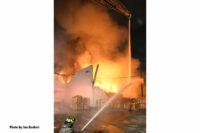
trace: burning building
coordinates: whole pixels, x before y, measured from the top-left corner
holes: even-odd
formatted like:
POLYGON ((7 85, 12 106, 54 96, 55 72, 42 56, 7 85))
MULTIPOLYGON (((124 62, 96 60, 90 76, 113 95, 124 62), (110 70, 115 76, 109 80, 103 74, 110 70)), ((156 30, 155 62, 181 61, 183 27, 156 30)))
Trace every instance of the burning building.
POLYGON ((105 92, 103 90, 96 86, 94 86, 93 71, 93 67, 92 65, 76 72, 69 83, 65 84, 64 85, 62 81, 63 79, 63 75, 57 75, 57 77, 54 77, 57 79, 55 85, 55 102, 61 102, 65 101, 68 105, 71 103, 73 103, 73 108, 83 108, 84 104, 84 98, 86 98, 85 101, 85 106, 89 106, 93 107, 96 106, 96 102, 99 98, 100 99, 105 102, 107 100, 107 96, 105 92))
MULTIPOLYGON (((90 105, 95 106, 97 102, 94 102, 92 94, 94 90, 103 95, 104 99, 106 99, 106 93, 110 92, 115 93, 119 91, 122 86, 130 80, 134 80, 134 84, 121 94, 127 98, 134 98, 141 97, 141 86, 144 82, 144 78, 140 76, 140 71, 137 69, 140 67, 140 63, 139 59, 131 58, 130 47, 130 29, 128 26, 128 20, 126 16, 123 21, 127 22, 126 25, 119 24, 107 9, 96 4, 88 0, 60 0, 55 2, 55 72, 55 102, 68 102, 70 106, 72 96, 79 95, 90 98, 90 105), (100 64, 100 66, 94 87, 92 87, 92 83, 94 75, 92 67, 93 66, 87 67, 92 64, 100 64), (87 74, 86 71, 90 71, 87 74)), ((101 99, 96 96, 98 100, 101 99)))
MULTIPOLYGON (((56 90, 55 97, 57 101, 58 102, 62 102, 66 104, 63 106, 70 106, 74 109, 87 109, 90 107, 101 107, 109 98, 111 96, 115 94, 116 93, 112 93, 109 97, 109 93, 106 92, 109 90, 105 90, 97 86, 95 86, 95 79, 98 79, 97 68, 94 77, 93 76, 93 66, 91 65, 89 66, 76 72, 68 83, 61 86, 63 88, 58 88, 60 87, 58 83, 59 81, 62 85, 63 75, 58 75, 59 79, 55 85, 56 90)), ((134 88, 130 87, 122 93, 118 99, 112 103, 112 107, 113 106, 117 108, 122 108, 126 109, 130 108, 130 104, 132 104, 130 101, 130 97, 125 94, 134 88)), ((134 102, 133 101, 134 105, 141 103, 142 103, 142 107, 143 109, 146 104, 145 105, 145 101, 144 97, 142 100, 141 98, 137 100, 140 102, 134 102)), ((137 83, 137 79, 135 82, 137 83)), ((112 92, 112 88, 111 91, 112 92)))

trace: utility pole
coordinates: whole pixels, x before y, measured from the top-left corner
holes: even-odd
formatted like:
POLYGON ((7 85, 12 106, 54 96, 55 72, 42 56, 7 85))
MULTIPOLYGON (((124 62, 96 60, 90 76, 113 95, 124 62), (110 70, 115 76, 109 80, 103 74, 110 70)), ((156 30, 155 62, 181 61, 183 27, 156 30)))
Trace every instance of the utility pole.
POLYGON ((129 81, 131 81, 131 73, 132 75, 131 70, 131 58, 132 60, 131 53, 131 13, 129 16, 128 27, 128 31, 129 29, 128 33, 129 31, 128 35, 129 33, 128 38, 128 75, 129 79, 128 77, 129 81))
MULTIPOLYGON (((143 94, 143 82, 141 85, 141 97, 145 96, 143 94)), ((142 67, 140 65, 140 75, 142 78, 142 67)))

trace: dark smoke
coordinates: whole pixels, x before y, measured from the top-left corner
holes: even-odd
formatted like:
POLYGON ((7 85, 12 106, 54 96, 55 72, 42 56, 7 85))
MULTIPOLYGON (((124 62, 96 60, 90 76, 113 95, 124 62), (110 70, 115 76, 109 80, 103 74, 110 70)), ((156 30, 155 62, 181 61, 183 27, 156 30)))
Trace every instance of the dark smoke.
POLYGON ((127 27, 120 26, 113 20, 111 15, 106 8, 101 7, 92 2, 88 0, 55 0, 55 21, 54 25, 55 29, 55 33, 54 37, 55 41, 55 57, 54 61, 55 73, 63 72, 68 74, 73 73, 81 68, 83 62, 78 58, 83 56, 87 62, 91 64, 104 60, 110 60, 114 62, 118 60, 119 57, 126 56, 127 50, 127 40, 128 34, 127 27))

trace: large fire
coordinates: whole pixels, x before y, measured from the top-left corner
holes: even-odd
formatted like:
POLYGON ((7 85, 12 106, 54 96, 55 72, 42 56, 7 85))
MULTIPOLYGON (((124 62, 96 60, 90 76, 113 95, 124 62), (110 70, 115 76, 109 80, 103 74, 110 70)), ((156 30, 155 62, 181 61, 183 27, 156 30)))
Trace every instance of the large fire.
POLYGON ((57 74, 59 79, 61 83, 66 84, 70 82, 73 76, 74 75, 67 75, 63 72, 59 72, 61 73, 57 74))
POLYGON ((139 92, 138 91, 143 80, 139 77, 140 73, 137 69, 140 65, 139 59, 131 59, 131 76, 130 73, 130 65, 127 64, 130 62, 130 55, 128 51, 128 19, 126 26, 119 26, 113 19, 106 9, 98 6, 89 2, 83 3, 79 0, 73 1, 66 1, 68 2, 60 1, 56 2, 54 6, 58 5, 63 8, 56 8, 55 13, 56 23, 64 29, 59 31, 55 31, 55 65, 56 63, 55 71, 60 74, 68 74, 72 76, 59 76, 63 83, 68 83, 75 72, 90 65, 94 65, 94 72, 95 70, 95 66, 99 63, 99 68, 96 81, 94 86, 98 86, 106 92, 118 92, 124 84, 128 82, 131 78, 135 81, 133 87, 122 94, 133 97, 137 97, 139 92), (136 81, 134 77, 137 77, 136 81))
MULTIPOLYGON (((134 59, 132 61, 133 66, 132 69, 132 75, 136 75, 132 77, 129 77, 128 75, 128 71, 127 58, 129 57, 123 57, 125 58, 121 58, 118 62, 102 61, 100 58, 101 61, 95 63, 95 64, 98 63, 100 64, 98 71, 96 80, 95 85, 102 89, 106 92, 109 93, 109 92, 116 93, 120 90, 123 85, 127 83, 131 79, 135 81, 133 85, 130 89, 127 89, 127 91, 123 92, 124 96, 131 97, 137 97, 139 92, 138 93, 141 83, 143 83, 143 79, 137 75, 139 75, 139 72, 135 69, 140 65, 138 60, 134 59)), ((70 76, 60 76, 60 78, 59 78, 63 84, 69 83, 73 75, 68 75, 70 76)), ((90 65, 89 62, 85 62, 82 64, 82 68, 84 68, 90 65)), ((93 74, 94 76, 95 70, 95 66, 94 64, 93 74)))

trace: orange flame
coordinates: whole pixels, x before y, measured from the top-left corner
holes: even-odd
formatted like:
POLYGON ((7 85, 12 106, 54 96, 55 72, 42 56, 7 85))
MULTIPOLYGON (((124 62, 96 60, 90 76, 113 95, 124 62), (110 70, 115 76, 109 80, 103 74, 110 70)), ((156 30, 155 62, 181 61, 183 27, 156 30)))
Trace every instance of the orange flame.
MULTIPOLYGON (((119 91, 123 85, 130 81, 130 76, 138 76, 140 75, 137 69, 140 65, 139 59, 130 59, 130 47, 127 42, 128 40, 128 31, 127 27, 119 26, 112 18, 109 13, 105 9, 91 3, 81 4, 80 2, 70 1, 68 4, 60 3, 60 5, 64 5, 66 6, 60 6, 63 8, 56 8, 55 15, 57 22, 66 30, 64 34, 73 36, 72 43, 65 49, 62 53, 65 58, 61 62, 58 57, 55 57, 57 63, 65 67, 61 68, 65 70, 66 73, 77 71, 90 65, 94 65, 99 64, 99 68, 96 81, 95 86, 98 86, 106 92, 113 92, 115 93, 119 91), (76 57, 73 62, 69 58, 71 57, 76 57), (75 49, 73 51, 68 49, 71 48, 75 49), (73 64, 73 66, 68 66, 68 64, 73 64), (69 69, 74 66, 73 70, 69 69), (73 41, 74 37, 76 41, 73 41), (129 69, 131 65, 131 70, 129 69)), ((129 92, 123 92, 128 96, 137 97, 139 93, 140 85, 142 81, 138 80, 136 82, 129 92)), ((64 45, 59 45, 57 46, 67 46, 62 42, 58 42, 64 45)), ((69 82, 69 78, 63 80, 69 82)), ((61 47, 58 51, 60 56, 61 47)), ((71 43, 70 41, 66 43, 71 43)), ((70 36, 68 39, 70 40, 70 36)))

